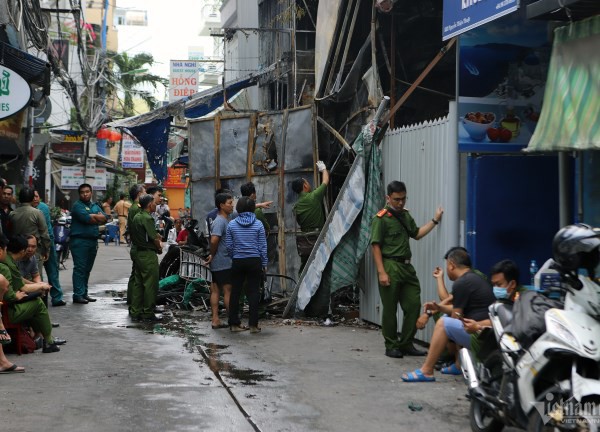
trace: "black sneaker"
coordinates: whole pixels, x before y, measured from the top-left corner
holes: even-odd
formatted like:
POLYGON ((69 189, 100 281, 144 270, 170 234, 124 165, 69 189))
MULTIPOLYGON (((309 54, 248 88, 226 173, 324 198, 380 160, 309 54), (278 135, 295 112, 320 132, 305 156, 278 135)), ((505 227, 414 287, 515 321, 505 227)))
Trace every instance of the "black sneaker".
POLYGON ((42 350, 43 353, 50 353, 59 352, 60 350, 60 348, 55 344, 50 344, 45 346, 44 346, 42 350))
POLYGON ((61 338, 55 337, 53 339, 53 344, 56 345, 62 345, 68 342, 67 341, 67 340, 61 338))
POLYGON ((386 349, 385 354, 386 356, 394 358, 403 358, 403 354, 400 350, 396 349, 386 349))

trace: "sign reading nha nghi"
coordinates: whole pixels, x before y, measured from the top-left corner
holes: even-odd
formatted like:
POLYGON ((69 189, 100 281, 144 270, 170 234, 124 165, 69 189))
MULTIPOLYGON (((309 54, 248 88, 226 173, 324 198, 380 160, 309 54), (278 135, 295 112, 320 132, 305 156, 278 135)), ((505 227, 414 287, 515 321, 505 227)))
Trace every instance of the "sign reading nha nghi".
POLYGON ((173 102, 183 98, 191 96, 198 92, 199 74, 198 64, 196 61, 186 60, 171 60, 170 66, 169 93, 169 102, 173 102))

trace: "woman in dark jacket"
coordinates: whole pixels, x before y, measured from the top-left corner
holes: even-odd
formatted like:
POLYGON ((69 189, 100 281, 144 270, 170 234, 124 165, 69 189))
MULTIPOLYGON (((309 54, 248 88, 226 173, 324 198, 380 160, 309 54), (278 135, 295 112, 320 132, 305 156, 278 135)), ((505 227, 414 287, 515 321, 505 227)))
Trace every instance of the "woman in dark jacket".
POLYGON ((239 313, 239 300, 241 290, 245 283, 249 306, 249 324, 251 333, 258 333, 262 330, 258 326, 258 311, 260 295, 259 290, 261 279, 267 265, 267 248, 265 231, 262 223, 255 218, 255 203, 250 197, 241 197, 236 206, 238 217, 229 223, 227 228, 225 242, 229 256, 232 258, 232 290, 229 305, 229 323, 231 332, 239 332, 249 329, 241 324, 239 313))

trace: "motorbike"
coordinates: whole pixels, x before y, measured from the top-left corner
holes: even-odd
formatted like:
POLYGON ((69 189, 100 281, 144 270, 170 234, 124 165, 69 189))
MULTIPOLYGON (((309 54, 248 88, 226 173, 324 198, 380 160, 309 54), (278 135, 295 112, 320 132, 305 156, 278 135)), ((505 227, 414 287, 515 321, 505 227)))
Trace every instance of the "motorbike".
POLYGON ((559 282, 542 292, 526 292, 514 305, 497 302, 490 306, 490 321, 498 349, 480 362, 475 361, 470 351, 464 348, 460 350, 461 368, 468 387, 470 401, 470 422, 472 431, 501 431, 506 425, 533 431, 597 431, 600 423, 600 285, 595 278, 595 268, 600 260, 600 231, 594 231, 592 254, 596 263, 586 268, 588 276, 578 274, 578 268, 562 256, 548 261, 544 267, 554 270, 559 282), (541 323, 537 328, 534 324, 536 319, 541 323), (558 300, 550 299, 558 296, 558 300))
POLYGON ((57 219, 53 228, 54 240, 54 245, 59 265, 66 269, 65 263, 70 254, 69 247, 71 217, 67 212, 57 219))

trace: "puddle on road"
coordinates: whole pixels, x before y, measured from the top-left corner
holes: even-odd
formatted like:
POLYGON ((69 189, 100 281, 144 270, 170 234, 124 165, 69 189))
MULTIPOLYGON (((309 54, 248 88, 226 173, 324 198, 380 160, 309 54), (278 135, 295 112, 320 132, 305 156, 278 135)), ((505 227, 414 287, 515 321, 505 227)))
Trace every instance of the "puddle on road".
MULTIPOLYGON (((184 347, 191 353, 199 352, 201 356, 200 362, 205 363, 216 376, 220 375, 244 385, 256 385, 262 382, 274 382, 273 375, 262 371, 246 368, 241 368, 232 363, 222 359, 223 354, 231 354, 228 345, 206 343, 207 334, 202 332, 197 326, 197 321, 186 317, 179 316, 174 319, 167 319, 164 323, 132 322, 127 313, 127 307, 124 300, 127 290, 127 285, 124 280, 117 283, 96 285, 93 295, 97 296, 102 303, 113 306, 108 308, 96 309, 98 315, 97 320, 103 325, 138 329, 151 334, 179 336, 185 337, 184 347)), ((90 313, 94 314, 94 310, 90 309, 90 313)))
POLYGON ((231 363, 220 359, 221 355, 230 352, 226 351, 229 346, 210 343, 208 344, 196 345, 196 347, 203 357, 203 359, 213 373, 222 375, 246 385, 256 385, 261 382, 275 382, 271 375, 258 370, 245 368, 241 368, 231 363))

